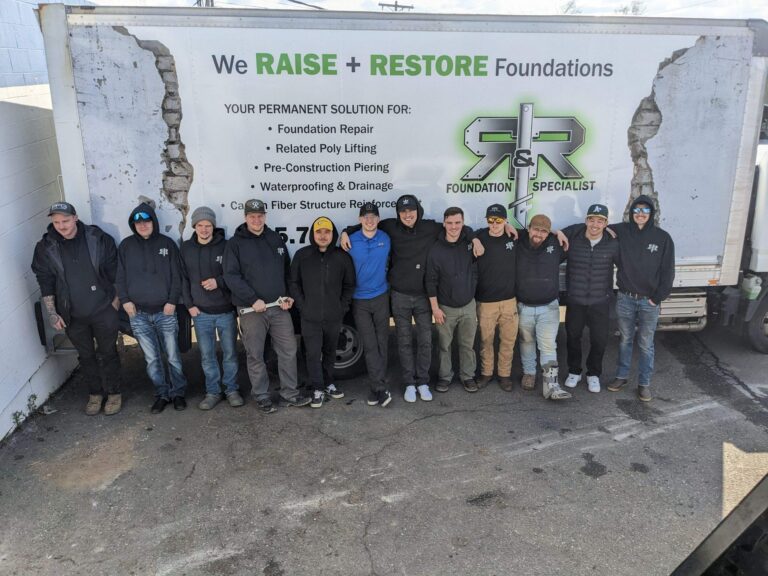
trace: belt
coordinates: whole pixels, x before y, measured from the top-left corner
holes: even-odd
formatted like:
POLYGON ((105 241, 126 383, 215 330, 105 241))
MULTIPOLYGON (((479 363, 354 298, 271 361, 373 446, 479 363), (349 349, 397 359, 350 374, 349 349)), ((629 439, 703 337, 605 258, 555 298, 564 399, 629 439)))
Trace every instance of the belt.
POLYGON ((633 299, 639 300, 640 299, 646 299, 650 297, 640 294, 634 293, 627 291, 621 290, 620 292, 625 295, 633 299))

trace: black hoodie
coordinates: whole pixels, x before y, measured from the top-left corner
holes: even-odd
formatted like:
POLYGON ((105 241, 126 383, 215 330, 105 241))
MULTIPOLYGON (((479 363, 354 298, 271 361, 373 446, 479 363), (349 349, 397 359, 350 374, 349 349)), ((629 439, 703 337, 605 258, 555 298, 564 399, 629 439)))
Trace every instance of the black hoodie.
POLYGON ((316 244, 313 231, 314 222, 310 229, 310 245, 302 248, 295 253, 291 268, 290 292, 304 320, 313 322, 332 321, 340 321, 349 308, 355 287, 355 269, 351 256, 336 246, 338 235, 337 229, 333 226, 331 243, 325 252, 321 252, 316 244))
POLYGON ((555 235, 550 233, 538 247, 533 247, 527 230, 519 230, 516 264, 516 295, 518 302, 530 306, 542 306, 559 299, 559 274, 560 264, 565 260, 566 255, 555 235))
POLYGON ((138 310, 149 313, 159 313, 167 303, 177 305, 181 295, 181 267, 178 247, 175 241, 159 232, 159 223, 154 209, 148 203, 142 203, 131 212, 128 222, 133 234, 122 241, 118 249, 117 291, 121 304, 132 302, 138 310), (149 238, 144 239, 136 232, 134 215, 139 212, 145 212, 150 215, 153 225, 153 231, 149 238))
POLYGON ((428 297, 437 297, 438 304, 454 308, 462 307, 471 302, 475 295, 478 277, 477 268, 472 249, 472 239, 463 229, 458 240, 452 243, 447 240, 444 231, 440 233, 438 239, 433 245, 428 255, 425 283, 428 297))
POLYGON ((215 228, 211 240, 206 244, 201 244, 195 231, 190 239, 184 242, 181 247, 181 255, 183 275, 182 290, 184 304, 189 308, 194 306, 208 314, 221 314, 233 311, 230 293, 225 284, 223 276, 223 255, 226 245, 224 229, 215 228), (203 288, 200 282, 211 278, 215 279, 217 284, 216 290, 210 291, 203 288))
POLYGON ((617 275, 617 284, 620 291, 636 294, 649 298, 658 305, 669 296, 674 281, 675 269, 674 243, 669 234, 654 224, 655 205, 651 197, 641 195, 631 203, 629 221, 611 225, 619 240, 619 261, 617 275), (647 223, 641 230, 634 221, 631 211, 638 203, 643 203, 651 207, 651 213, 647 223))

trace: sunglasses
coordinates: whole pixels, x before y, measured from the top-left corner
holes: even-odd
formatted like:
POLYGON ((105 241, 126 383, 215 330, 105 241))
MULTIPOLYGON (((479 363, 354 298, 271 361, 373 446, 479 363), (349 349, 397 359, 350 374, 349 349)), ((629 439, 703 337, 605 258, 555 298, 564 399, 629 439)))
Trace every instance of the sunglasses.
POLYGON ((134 213, 133 220, 134 222, 143 221, 151 221, 151 217, 148 213, 144 212, 139 212, 135 214, 134 213))
POLYGON ((649 207, 636 207, 631 210, 635 214, 650 214, 651 212, 651 208, 649 207))
POLYGON ((504 218, 494 217, 491 217, 487 218, 487 223, 490 224, 499 224, 504 222, 504 218))

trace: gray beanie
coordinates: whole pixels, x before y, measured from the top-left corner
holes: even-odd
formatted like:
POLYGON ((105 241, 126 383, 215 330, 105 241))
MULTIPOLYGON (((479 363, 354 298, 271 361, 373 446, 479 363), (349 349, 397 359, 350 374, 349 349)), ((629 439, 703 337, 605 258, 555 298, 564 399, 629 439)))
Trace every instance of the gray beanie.
POLYGON ((199 222, 203 220, 209 221, 216 228, 216 216, 214 212, 211 208, 205 206, 201 206, 194 210, 191 217, 191 224, 193 228, 199 222))

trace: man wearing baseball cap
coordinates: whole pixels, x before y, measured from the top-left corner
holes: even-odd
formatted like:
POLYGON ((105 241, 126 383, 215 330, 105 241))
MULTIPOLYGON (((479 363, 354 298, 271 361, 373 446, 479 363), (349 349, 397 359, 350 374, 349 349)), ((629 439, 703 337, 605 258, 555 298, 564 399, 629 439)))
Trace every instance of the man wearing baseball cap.
POLYGON ((608 221, 608 208, 601 204, 592 204, 588 209, 585 223, 568 226, 562 230, 569 240, 568 262, 566 275, 567 296, 565 326, 567 337, 567 353, 569 374, 565 382, 566 387, 574 389, 582 379, 582 334, 585 326, 589 326, 590 348, 586 363, 586 378, 589 391, 597 394, 601 389, 602 362, 609 334, 609 307, 613 291, 613 266, 618 264, 619 242, 604 231, 608 221))
POLYGON ((311 400, 298 392, 297 347, 292 318, 289 311, 294 301, 288 294, 290 275, 290 256, 281 236, 266 225, 266 203, 257 199, 251 199, 244 204, 245 222, 238 227, 226 247, 223 260, 224 280, 232 295, 232 301, 238 310, 243 343, 246 350, 248 374, 252 385, 252 392, 261 411, 268 414, 276 411, 269 392, 269 382, 266 365, 263 358, 266 335, 270 335, 274 351, 277 355, 281 398, 288 406, 306 406, 311 400))
POLYGON ((50 325, 57 330, 64 330, 78 353, 81 370, 88 387, 89 397, 85 410, 87 415, 97 415, 104 408, 104 415, 113 415, 120 411, 122 402, 120 390, 121 384, 120 361, 116 347, 119 323, 115 283, 117 267, 117 251, 114 239, 95 225, 87 225, 79 221, 74 205, 66 202, 56 202, 50 208, 48 214, 51 220, 46 232, 35 248, 32 264, 32 269, 37 279, 50 325))
POLYGON ((200 206, 192 212, 191 223, 194 231, 191 238, 182 243, 181 252, 183 270, 182 295, 193 321, 205 379, 205 396, 198 406, 202 410, 211 410, 222 398, 222 383, 227 401, 232 408, 242 406, 244 402, 239 392, 237 382, 238 363, 236 347, 237 333, 237 321, 231 299, 231 295, 224 282, 222 261, 226 243, 224 229, 216 227, 216 213, 208 206, 200 206), (222 352, 223 379, 216 355, 216 339, 217 332, 222 352))
POLYGON ((291 265, 290 292, 301 315, 301 333, 305 346, 307 370, 313 391, 310 407, 321 408, 327 396, 333 398, 344 398, 344 392, 335 385, 334 366, 342 321, 350 305, 355 286, 355 272, 351 257, 336 246, 338 234, 332 221, 324 216, 316 219, 311 225, 310 245, 297 250, 291 265))

